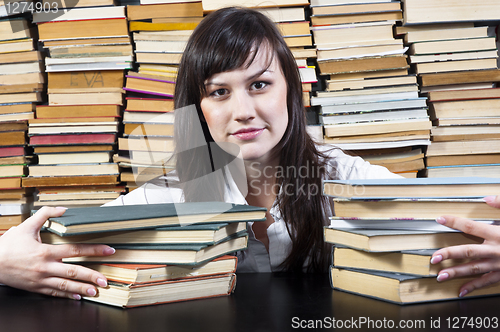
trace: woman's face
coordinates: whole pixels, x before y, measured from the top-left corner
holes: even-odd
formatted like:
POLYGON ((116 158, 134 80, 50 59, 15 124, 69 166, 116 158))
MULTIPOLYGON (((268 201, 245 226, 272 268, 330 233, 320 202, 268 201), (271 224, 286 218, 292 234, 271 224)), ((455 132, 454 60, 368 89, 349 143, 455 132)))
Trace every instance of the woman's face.
POLYGON ((287 95, 287 85, 279 64, 268 47, 263 45, 259 49, 251 65, 247 68, 246 64, 239 69, 216 74, 205 81, 206 94, 201 101, 201 108, 210 132, 216 143, 232 143, 239 146, 241 155, 245 161, 266 161, 273 149, 283 137, 288 124, 287 95))

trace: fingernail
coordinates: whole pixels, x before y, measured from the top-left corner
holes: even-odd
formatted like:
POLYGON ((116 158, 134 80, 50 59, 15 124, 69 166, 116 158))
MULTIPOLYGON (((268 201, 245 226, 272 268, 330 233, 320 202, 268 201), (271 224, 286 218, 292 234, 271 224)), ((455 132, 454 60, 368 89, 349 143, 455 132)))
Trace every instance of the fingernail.
POLYGON ((107 281, 101 278, 98 278, 97 280, 97 284, 102 287, 107 287, 107 281))
POLYGON ((93 297, 97 294, 95 289, 91 288, 90 287, 87 291, 87 293, 88 295, 93 297))
POLYGON ((68 209, 69 208, 63 207, 54 207, 59 210, 64 210, 64 211, 68 209))
POLYGON ((436 264, 442 261, 443 258, 442 255, 437 255, 433 257, 432 257, 430 262, 432 263, 430 264, 436 264))
POLYGON ((449 278, 449 274, 447 273, 441 273, 443 274, 439 274, 437 277, 437 281, 440 282, 445 280, 449 278))
POLYGON ((494 196, 487 196, 483 198, 484 201, 488 203, 491 203, 495 201, 496 197, 494 196))
POLYGON ((76 300, 81 300, 81 296, 78 294, 73 294, 73 298, 76 300))
POLYGON ((467 292, 469 291, 466 290, 462 291, 459 295, 459 297, 463 297, 469 293, 467 292))
POLYGON ((106 255, 111 255, 115 253, 115 249, 111 247, 107 247, 109 248, 105 248, 103 252, 106 255))
POLYGON ((438 217, 437 219, 436 217, 436 222, 443 225, 446 223, 446 219, 443 217, 438 217))

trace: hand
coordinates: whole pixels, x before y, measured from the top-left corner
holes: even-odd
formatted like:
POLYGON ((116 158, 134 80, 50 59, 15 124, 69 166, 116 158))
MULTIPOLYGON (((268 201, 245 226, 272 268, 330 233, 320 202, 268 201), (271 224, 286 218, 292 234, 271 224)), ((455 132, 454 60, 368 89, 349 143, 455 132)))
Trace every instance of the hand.
POLYGON ((51 217, 58 217, 64 214, 66 208, 43 207, 32 216, 16 227, 10 229, 0 237, 0 282, 10 286, 34 292, 60 297, 67 297, 78 300, 83 296, 95 296, 97 292, 96 287, 89 283, 93 283, 103 287, 107 286, 107 280, 101 273, 81 266, 62 263, 62 258, 82 256, 103 256, 113 254, 115 249, 105 245, 91 245, 75 244, 53 245, 41 243, 40 234, 40 229, 46 220, 51 217))
MULTIPOLYGON (((434 253, 431 259, 431 264, 436 264, 447 259, 457 259, 468 258, 473 260, 470 262, 444 269, 440 271, 437 277, 438 281, 442 281, 457 277, 484 274, 478 278, 464 284, 460 289, 459 296, 462 297, 476 289, 490 285, 500 281, 500 226, 481 223, 467 219, 450 216, 444 216, 437 219, 437 222, 444 225, 484 239, 482 244, 461 245, 444 248, 439 250, 434 253)), ((490 196, 483 199, 491 206, 500 208, 500 196, 490 196)))

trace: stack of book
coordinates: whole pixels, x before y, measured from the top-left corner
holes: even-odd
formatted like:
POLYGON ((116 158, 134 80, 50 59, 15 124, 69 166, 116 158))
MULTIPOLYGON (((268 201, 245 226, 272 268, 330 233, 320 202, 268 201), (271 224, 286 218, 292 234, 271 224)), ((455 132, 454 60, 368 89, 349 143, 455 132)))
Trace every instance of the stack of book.
POLYGON ((174 147, 173 140, 173 96, 177 74, 177 68, 188 39, 194 29, 203 18, 202 1, 177 2, 157 0, 159 1, 141 1, 141 5, 127 5, 127 16, 135 47, 136 63, 136 70, 128 72, 124 89, 127 95, 127 101, 123 119, 124 128, 123 135, 118 142, 119 153, 115 157, 121 168, 121 181, 126 183, 128 189, 132 190, 141 184, 153 178, 166 174, 171 168, 168 164, 172 156, 174 147))
POLYGON ((173 129, 174 118, 173 103, 173 99, 141 98, 133 98, 127 98, 127 106, 124 112, 123 118, 124 128, 124 137, 118 138, 118 144, 119 154, 114 156, 114 160, 119 163, 122 169, 120 173, 121 181, 126 183, 126 187, 131 191, 141 184, 159 176, 166 174, 172 167, 171 161, 174 152, 173 129))
MULTIPOLYGON (((48 49, 50 56, 46 58, 46 72, 58 72, 90 70, 122 70, 131 68, 132 52, 125 15, 125 6, 113 6, 113 1, 108 1, 108 5, 82 8, 59 8, 57 11, 34 13, 32 22, 37 23, 40 41, 44 42, 44 47, 48 49)), ((64 101, 75 96, 59 96, 64 93, 60 92, 53 96, 49 96, 49 103, 58 105, 60 100, 64 101)), ((112 93, 109 91, 98 91, 104 93, 112 93)), ((83 96, 80 100, 84 101, 87 97, 83 96)), ((102 94, 102 101, 106 100, 102 94)))
POLYGON ((429 113, 434 126, 431 131, 432 144, 427 149, 427 177, 460 176, 487 176, 498 177, 500 169, 500 120, 500 89, 495 88, 495 82, 499 82, 498 55, 494 27, 474 25, 473 21, 486 20, 492 7, 485 13, 482 2, 478 8, 470 2, 465 5, 443 3, 435 4, 410 1, 405 3, 405 23, 420 24, 398 27, 399 33, 404 34, 404 41, 409 47, 409 58, 417 73, 421 84, 421 95, 428 96, 429 113), (438 18, 432 15, 418 16, 423 8, 431 8, 441 13, 438 18))
POLYGON ((188 39, 194 29, 203 18, 203 10, 201 1, 176 2, 156 0, 158 1, 141 1, 141 5, 127 5, 127 15, 130 30, 133 34, 133 39, 135 46, 135 53, 138 73, 129 74, 136 78, 126 85, 132 90, 147 91, 148 87, 140 85, 138 79, 151 79, 151 94, 156 94, 160 96, 172 96, 171 90, 163 88, 162 82, 175 82, 178 65, 188 39), (155 81, 158 86, 154 90, 155 81))
MULTIPOLYGON (((29 176, 23 179, 23 187, 35 187, 39 189, 39 199, 35 202, 35 206, 50 205, 57 205, 70 206, 83 204, 100 205, 116 198, 124 188, 117 187, 119 171, 117 164, 111 161, 116 140, 120 110, 120 105, 41 105, 36 107, 36 119, 30 120, 28 132, 31 146, 38 159, 38 163, 28 166, 29 176), (43 195, 47 189, 51 195, 43 195)), ((77 82, 81 81, 85 82, 85 73, 75 73, 72 78, 77 82)), ((103 71, 101 77, 107 78, 106 73, 113 73, 103 71)), ((68 74, 68 80, 73 76, 68 74)))
POLYGON ((218 202, 161 204, 68 209, 62 217, 50 219, 45 225, 48 231, 41 234, 43 243, 59 244, 68 243, 101 243, 113 246, 117 251, 112 255, 101 257, 82 257, 70 258, 64 261, 84 264, 103 273, 109 280, 109 286, 105 288, 98 287, 98 295, 94 297, 83 297, 89 300, 122 307, 132 307, 218 296, 229 295, 235 287, 236 256, 224 256, 246 248, 248 240, 246 221, 265 221, 265 209, 249 206, 218 202))
MULTIPOLYGON (((334 244, 331 275, 332 288, 401 304, 441 300, 459 299, 459 288, 465 283, 479 276, 462 277, 439 283, 436 279, 438 272, 444 268, 468 262, 466 260, 446 260, 438 264, 431 264, 430 260, 434 251, 443 247, 467 244, 481 244, 484 240, 438 224, 434 219, 445 214, 474 219, 484 223, 493 224, 500 221, 498 210, 488 205, 481 198, 485 196, 497 194, 500 187, 500 181, 488 178, 449 178, 433 179, 420 178, 412 179, 329 181, 324 182, 324 194, 334 197, 336 216, 332 218, 330 227, 325 227, 325 241, 334 244)), ((500 285, 496 284, 476 291, 470 296, 500 294, 500 285)))
POLYGON ((40 52, 36 50, 36 31, 27 18, 19 17, 10 17, 0 20, 0 234, 7 229, 20 223, 27 217, 31 208, 32 200, 32 190, 22 188, 22 179, 27 173, 27 166, 32 160, 31 152, 27 146, 26 134, 28 127, 27 121, 34 118, 34 112, 35 104, 43 99, 42 93, 44 89, 43 60, 40 52))
POLYGON ((57 13, 40 12, 34 15, 33 20, 37 23, 40 39, 51 55, 46 60, 46 70, 48 74, 48 105, 38 106, 36 110, 36 119, 30 120, 28 132, 30 143, 38 160, 38 165, 29 165, 29 175, 22 184, 27 187, 45 188, 35 206, 48 205, 63 205, 67 206, 84 205, 100 205, 117 197, 124 188, 116 187, 119 172, 118 165, 111 160, 116 142, 123 101, 124 69, 132 67, 132 52, 125 13, 125 7, 115 7, 111 0, 93 7, 65 9, 60 7, 57 13))
POLYGON ((400 1, 368 1, 364 2, 344 0, 313 1, 311 18, 314 41, 317 48, 317 60, 320 73, 326 77, 325 90, 317 92, 315 97, 311 97, 311 106, 319 106, 320 120, 324 128, 325 142, 365 157, 374 163, 387 164, 392 171, 399 172, 408 177, 415 177, 418 171, 425 167, 422 157, 412 158, 413 163, 408 163, 407 155, 420 156, 422 146, 430 144, 430 131, 431 125, 427 112, 426 99, 418 96, 417 76, 408 74, 409 66, 402 41, 393 37, 393 25, 403 19, 400 1))

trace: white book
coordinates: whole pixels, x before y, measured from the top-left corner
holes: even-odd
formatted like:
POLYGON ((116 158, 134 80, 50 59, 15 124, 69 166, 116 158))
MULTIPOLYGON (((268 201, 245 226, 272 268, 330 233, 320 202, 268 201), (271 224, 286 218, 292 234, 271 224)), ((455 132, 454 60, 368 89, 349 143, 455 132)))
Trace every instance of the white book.
POLYGON ((329 105, 321 106, 321 113, 324 114, 334 113, 357 112, 364 111, 387 110, 405 109, 412 108, 422 108, 427 107, 426 98, 418 98, 416 99, 398 100, 386 101, 367 103, 347 104, 343 105, 329 105))
POLYGON ((428 119, 427 109, 411 109, 413 110, 393 111, 371 112, 367 112, 357 113, 345 115, 320 115, 320 121, 325 125, 336 124, 349 123, 370 122, 374 121, 395 120, 414 119, 419 118, 423 118, 428 119))
POLYGON ((311 106, 330 105, 345 105, 365 103, 370 103, 374 102, 402 100, 413 99, 419 99, 418 90, 414 91, 411 91, 395 93, 376 94, 372 95, 370 94, 366 95, 350 96, 326 97, 311 97, 311 106))

